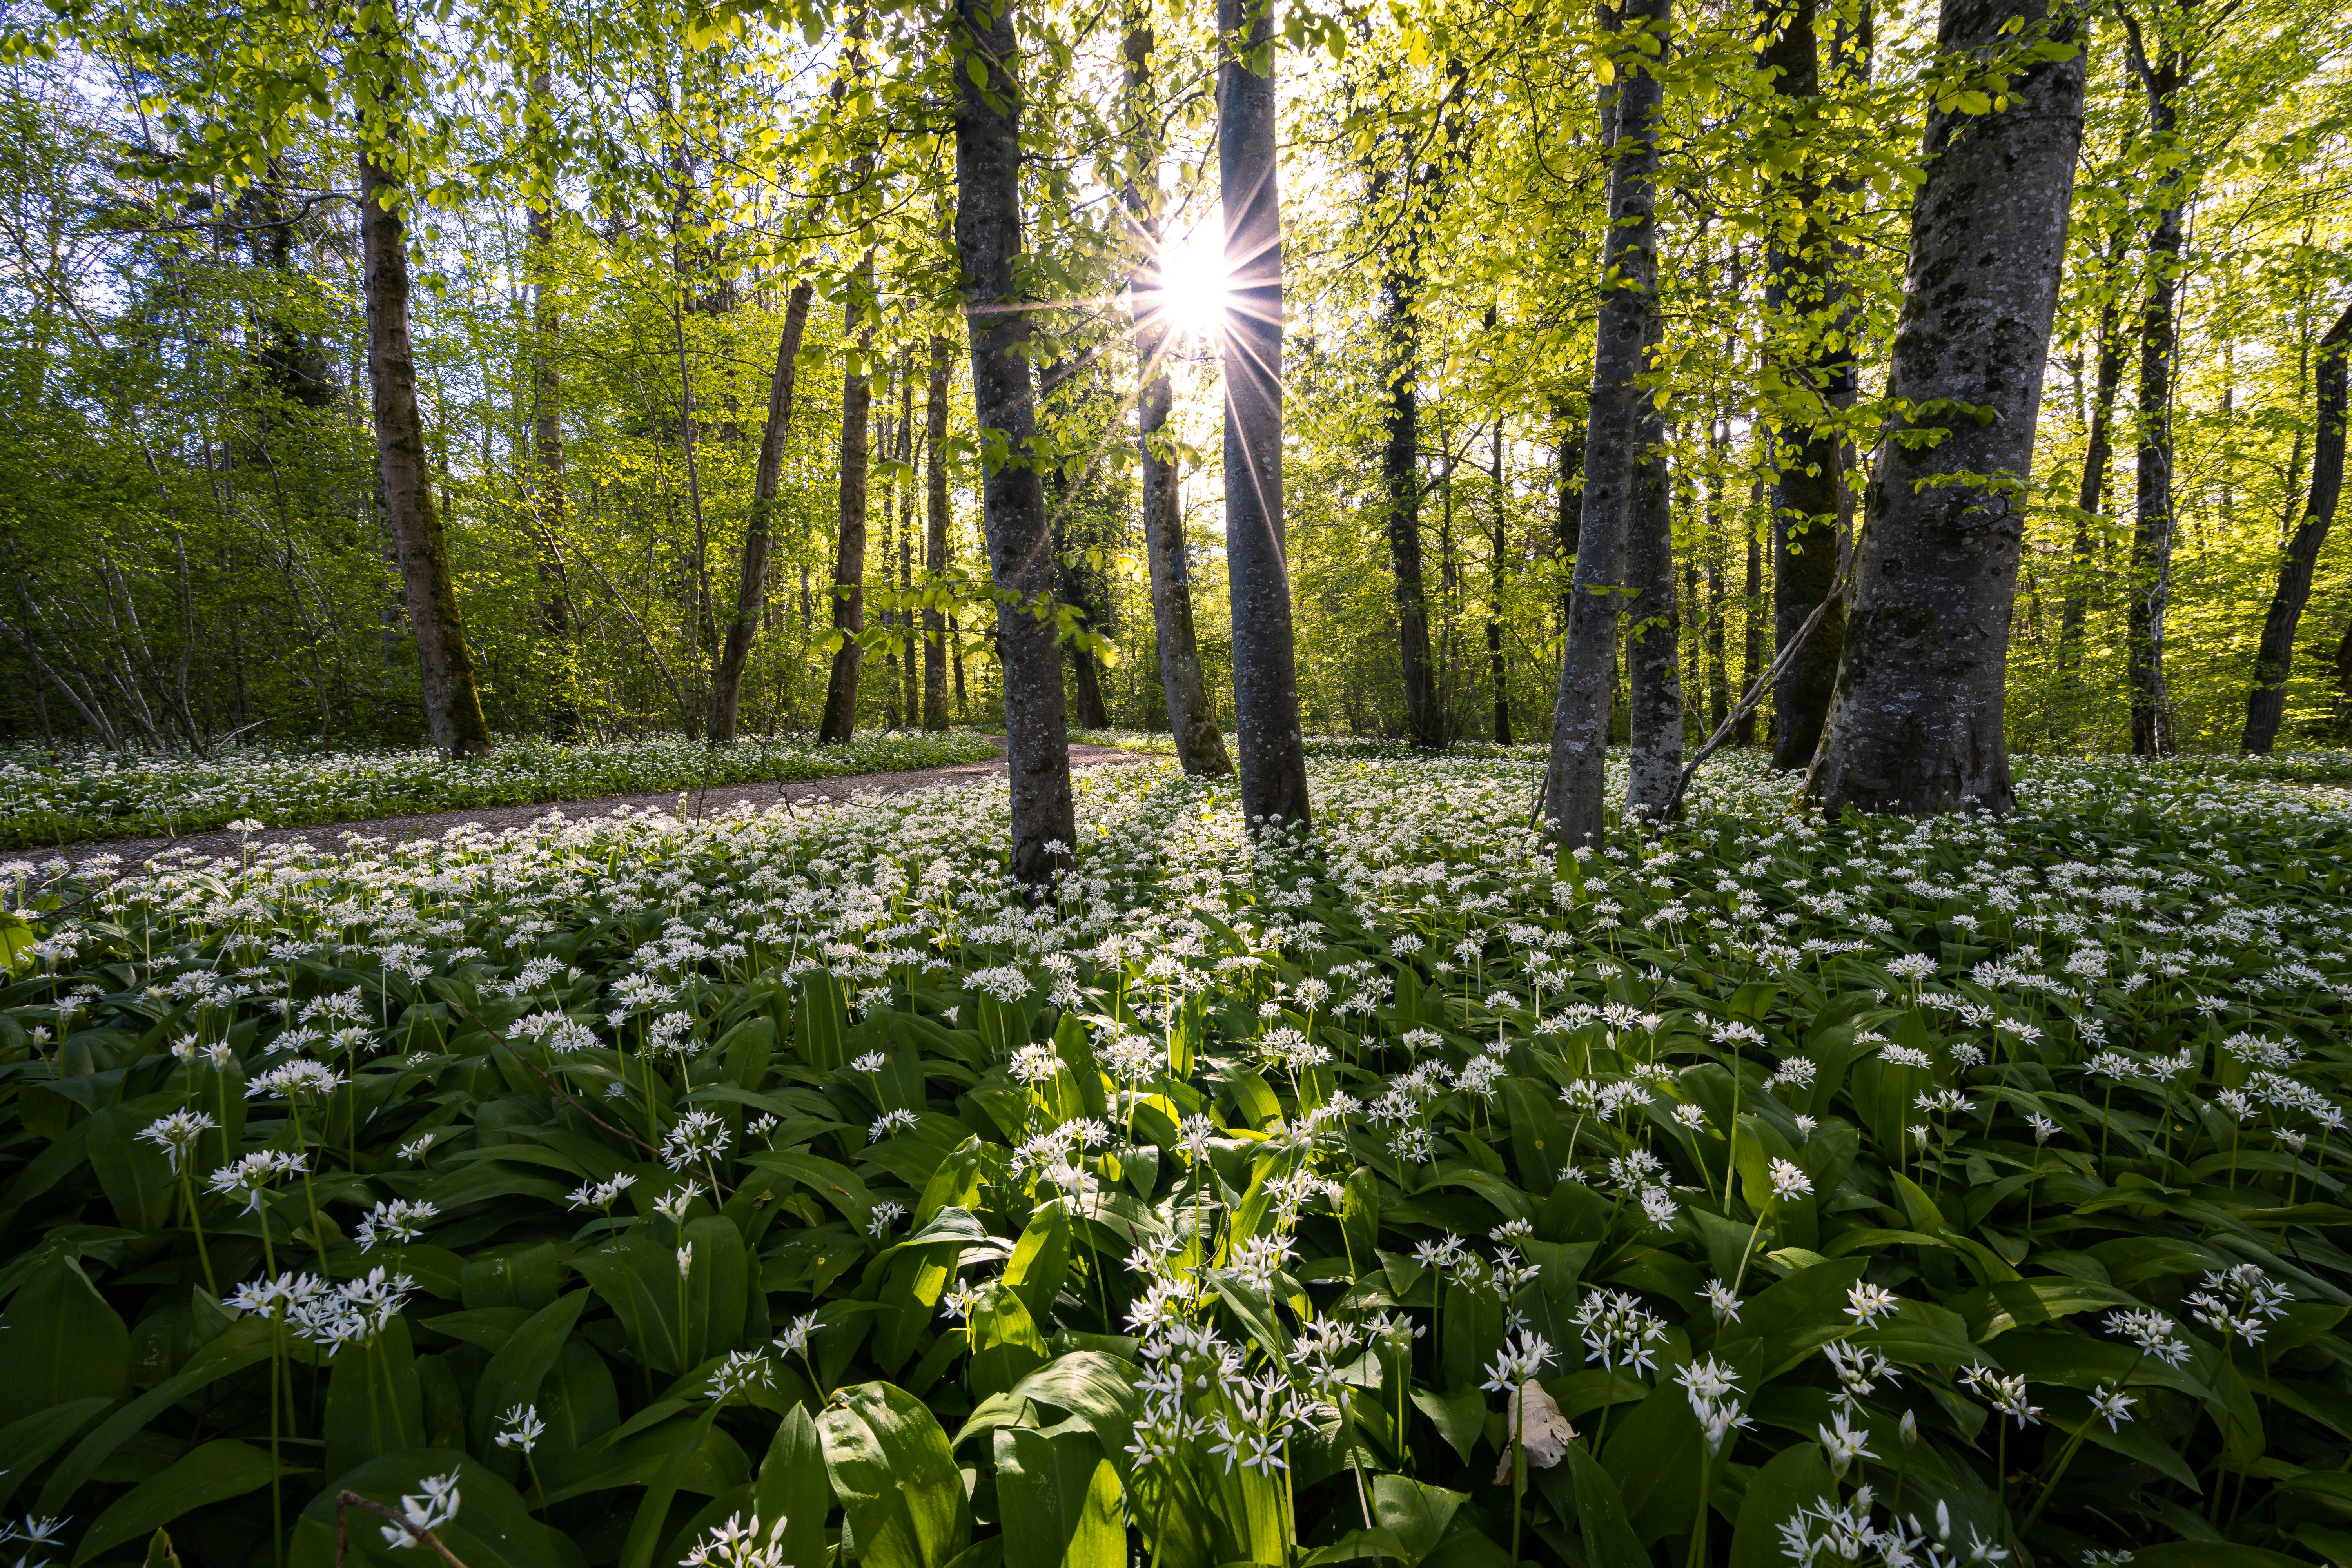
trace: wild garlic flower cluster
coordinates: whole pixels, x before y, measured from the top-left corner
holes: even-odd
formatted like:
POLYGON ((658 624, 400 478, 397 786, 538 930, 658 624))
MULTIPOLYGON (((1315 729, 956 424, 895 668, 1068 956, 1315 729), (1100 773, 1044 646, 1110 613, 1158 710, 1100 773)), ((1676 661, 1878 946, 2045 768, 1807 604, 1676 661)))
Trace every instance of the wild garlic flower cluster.
POLYGON ((236 1313, 255 1313, 289 1324, 298 1336, 318 1345, 331 1357, 348 1345, 372 1342, 399 1316, 416 1283, 408 1275, 390 1275, 380 1266, 364 1277, 335 1284, 311 1273, 281 1273, 273 1279, 242 1283, 222 1303, 236 1313))

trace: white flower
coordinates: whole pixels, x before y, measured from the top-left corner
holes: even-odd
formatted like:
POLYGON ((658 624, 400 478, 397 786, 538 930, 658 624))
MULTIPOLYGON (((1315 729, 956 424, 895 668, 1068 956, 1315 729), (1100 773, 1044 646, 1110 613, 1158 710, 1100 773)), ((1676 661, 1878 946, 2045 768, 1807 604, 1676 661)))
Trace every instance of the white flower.
POLYGON ((382 1533, 388 1545, 396 1548, 422 1546, 419 1532, 429 1531, 451 1521, 458 1516, 461 1500, 457 1484, 460 1466, 445 1475, 425 1477, 421 1480, 422 1495, 404 1495, 401 1500, 404 1524, 382 1526, 382 1533))
POLYGON ((494 1437, 499 1447, 519 1448, 527 1455, 530 1453, 545 1430, 545 1424, 539 1416, 535 1407, 517 1405, 508 1412, 501 1429, 494 1437))
POLYGON ((1782 1199, 1811 1194, 1813 1189, 1811 1178, 1799 1167, 1787 1160, 1776 1158, 1770 1162, 1769 1174, 1775 1199, 1782 1199))
POLYGON ((151 1122, 142 1134, 142 1140, 155 1144, 166 1153, 172 1172, 176 1175, 180 1173, 182 1161, 203 1133, 215 1129, 218 1124, 209 1114, 183 1109, 151 1122))
POLYGON ((2135 1397, 2102 1384, 2094 1390, 2090 1397, 2095 1414, 2107 1421, 2112 1430, 2118 1429, 2120 1422, 2135 1419, 2130 1414, 2130 1407, 2137 1402, 2135 1397))
POLYGON ((1718 1321, 1738 1321, 1740 1310, 1744 1304, 1718 1278, 1709 1281, 1705 1289, 1705 1294, 1716 1317, 1718 1321))
POLYGON ((1900 1299, 1884 1288, 1865 1282, 1857 1282, 1848 1291, 1849 1306, 1846 1310, 1848 1315, 1855 1319, 1858 1327, 1867 1328, 1873 1326, 1880 1317, 1895 1311, 1900 1304, 1900 1299))

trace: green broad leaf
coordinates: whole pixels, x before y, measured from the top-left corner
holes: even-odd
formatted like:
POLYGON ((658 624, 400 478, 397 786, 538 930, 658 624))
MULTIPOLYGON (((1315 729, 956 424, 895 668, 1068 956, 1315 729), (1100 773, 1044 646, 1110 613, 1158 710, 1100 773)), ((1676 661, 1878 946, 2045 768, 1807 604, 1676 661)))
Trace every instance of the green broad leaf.
POLYGON ((1962 1315, 1971 1338, 1981 1343, 2015 1328, 2042 1325, 2072 1314, 2137 1308, 2143 1304, 2126 1291, 2066 1276, 2048 1276, 1994 1282, 1948 1299, 1947 1305, 1962 1315))
POLYGON ((0 1507, 13 1497, 18 1484, 74 1436, 91 1419, 113 1403, 103 1397, 93 1397, 66 1404, 23 1418, 0 1430, 0 1507))
POLYGON ((763 1151, 744 1156, 743 1163, 785 1174, 803 1184, 824 1202, 839 1211, 851 1226, 862 1232, 869 1225, 876 1201, 861 1178, 844 1165, 824 1157, 793 1151, 763 1151))
MULTIPOLYGON (((289 1568, 331 1568, 336 1561, 336 1496, 347 1489, 398 1511, 404 1495, 419 1494, 425 1477, 457 1473, 462 1504, 457 1516, 434 1532, 466 1568, 580 1568, 583 1555, 567 1534, 537 1521, 516 1490, 460 1451, 423 1447, 383 1455, 332 1480, 308 1503, 295 1528, 289 1568)), ((354 1514, 350 1522, 351 1560, 383 1568, 417 1568, 418 1552, 389 1548, 377 1527, 381 1520, 354 1514)))
POLYGON ((2306 1568, 2298 1560, 2262 1548, 2227 1541, 2177 1541, 2134 1548, 2133 1568, 2306 1568))
POLYGON ((754 1489, 755 1509, 761 1521, 787 1520, 782 1555, 787 1563, 816 1563, 825 1551, 825 1521, 834 1500, 818 1427, 805 1407, 796 1407, 783 1418, 761 1465, 754 1489))
POLYGON ((749 1262, 740 1230, 723 1216, 707 1215, 687 1222, 681 1240, 692 1249, 688 1268, 681 1274, 677 1247, 648 1225, 635 1226, 619 1240, 572 1258, 570 1263, 619 1317, 635 1358, 653 1370, 676 1374, 737 1346, 748 1311, 749 1262))
POLYGON ((1127 1550, 1118 1476, 1090 1432, 1076 1431, 1051 1437, 1029 1428, 999 1428, 993 1438, 999 1516, 1004 1533, 1004 1549, 1016 1563, 1060 1563, 1066 1568, 1123 1568, 1127 1550))
MULTIPOLYGON (((665 1400, 649 1406, 563 1459, 539 1467, 548 1505, 600 1491, 648 1486, 660 1476, 683 1436, 700 1424, 700 1414, 681 1401, 665 1400)), ((707 1496, 717 1496, 750 1479, 750 1458, 724 1427, 709 1428, 677 1489, 707 1496)))
POLYGON ((114 1105, 102 1108, 89 1118, 86 1135, 92 1166, 121 1226, 136 1231, 159 1231, 170 1226, 178 1190, 169 1162, 160 1149, 137 1135, 158 1112, 176 1108, 177 1096, 151 1096, 134 1105, 114 1105))
POLYGON ((1786 1568, 1780 1529, 1803 1509, 1815 1507, 1832 1497, 1833 1485, 1827 1463, 1817 1443, 1803 1441, 1780 1450, 1753 1475, 1742 1499, 1730 1548, 1729 1568, 1786 1568))
POLYGON ((618 1568, 650 1568, 662 1543, 661 1535, 674 1500, 714 1424, 720 1407, 714 1400, 677 1440, 636 1506, 631 1528, 624 1543, 618 1568))
POLYGON ((247 1494, 269 1484, 272 1476, 294 1468, 274 1466, 267 1451, 230 1439, 217 1439, 200 1446, 113 1503, 98 1517, 76 1550, 72 1562, 77 1566, 111 1549, 177 1521, 197 1509, 247 1494))
POLYGON ((585 1289, 566 1293, 536 1312, 509 1336, 481 1373, 468 1420, 469 1447, 510 1484, 524 1471, 523 1456, 516 1450, 497 1447, 494 1437, 516 1406, 537 1407, 540 1388, 555 1368, 590 1294, 585 1289))
POLYGON ((11 1300, 0 1329, 0 1422, 12 1423, 51 1407, 90 1398, 121 1398, 130 1392, 130 1339, 123 1319, 100 1296, 75 1259, 60 1252, 37 1268, 11 1300))
POLYGON ((1427 1485, 1401 1475, 1384 1473, 1372 1479, 1373 1512, 1381 1529, 1396 1542, 1398 1558, 1412 1568, 1437 1548, 1464 1502, 1468 1501, 1467 1494, 1427 1485))
POLYGON ((1001 1281, 986 1289, 972 1310, 967 1327, 972 1349, 970 1375, 972 1391, 982 1396, 1007 1391, 1045 1363, 1049 1352, 1032 1316, 1018 1296, 1001 1281))
POLYGON ((81 1440, 44 1483, 36 1511, 52 1517, 64 1514, 73 1495, 126 1439, 142 1429, 159 1414, 212 1383, 268 1359, 271 1352, 270 1326, 259 1318, 240 1319, 205 1345, 183 1370, 116 1412, 81 1440))
POLYGON ((1433 1422, 1444 1440, 1467 1465, 1485 1431, 1488 1405, 1485 1394, 1475 1387, 1448 1393, 1426 1389, 1413 1389, 1412 1402, 1433 1422))
POLYGON ((1649 1555, 1634 1531, 1616 1484, 1608 1472, 1577 1443, 1568 1445, 1565 1458, 1588 1559, 1595 1563, 1636 1564, 1649 1562, 1649 1555))
POLYGON ((1080 1350, 1064 1353, 1023 1380, 1009 1392, 1014 1405, 1032 1401, 1059 1408, 1092 1430, 1107 1458, 1127 1477, 1139 1401, 1133 1386, 1134 1368, 1128 1363, 1100 1351, 1080 1350))
POLYGON ((865 1384, 840 1391, 817 1423, 833 1490, 842 1500, 863 1563, 880 1568, 941 1568, 969 1544, 971 1521, 961 1477, 936 1419, 915 1397, 888 1384, 865 1384))
POLYGON ((1691 1533, 1699 1504, 1698 1470, 1704 1448, 1701 1430, 1684 1388, 1662 1375, 1654 1390, 1610 1432, 1601 1463, 1616 1484, 1632 1528, 1646 1548, 1665 1535, 1691 1533))
POLYGON ((920 1341, 967 1247, 992 1241, 981 1223, 961 1206, 937 1209, 912 1237, 894 1245, 877 1294, 877 1304, 895 1314, 879 1328, 874 1351, 881 1365, 896 1374, 920 1341))
POLYGON ((1018 1297, 1033 1322, 1041 1327, 1050 1321, 1053 1304, 1067 1276, 1072 1243, 1069 1210, 1066 1202, 1057 1200, 1039 1205, 1021 1236, 1000 1282, 1018 1297))
POLYGON ((1853 1333, 1850 1342, 1876 1350, 1896 1363, 1949 1366, 1998 1362, 1998 1357, 1970 1339, 1966 1321, 1955 1311, 1932 1304, 1904 1298, 1895 1313, 1881 1319, 1874 1327, 1853 1333))
POLYGON ((1350 1529, 1334 1543, 1314 1550, 1299 1560, 1299 1568, 1325 1568, 1328 1565, 1351 1563, 1402 1563, 1412 1568, 1421 1561, 1421 1556, 1414 1553, 1390 1530, 1376 1527, 1370 1530, 1350 1529))
POLYGON ((845 1042, 849 1026, 842 982, 821 970, 804 975, 800 983, 800 998, 795 1011, 793 1041, 805 1063, 822 1072, 839 1068, 846 1060, 845 1042))
POLYGON ((405 1319, 394 1317, 371 1344, 346 1344, 332 1357, 324 1416, 326 1469, 339 1475, 381 1455, 425 1447, 423 1395, 405 1319))

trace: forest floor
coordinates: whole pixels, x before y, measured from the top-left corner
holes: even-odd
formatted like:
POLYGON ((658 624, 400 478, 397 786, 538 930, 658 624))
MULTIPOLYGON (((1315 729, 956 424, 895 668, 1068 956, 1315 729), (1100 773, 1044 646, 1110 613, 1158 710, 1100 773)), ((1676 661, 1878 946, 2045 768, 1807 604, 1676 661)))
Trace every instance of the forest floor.
MULTIPOLYGON (((998 750, 992 760, 978 763, 788 782, 759 782, 690 791, 651 791, 584 799, 478 807, 263 830, 250 836, 247 847, 299 842, 330 852, 341 847, 346 835, 379 841, 437 838, 455 827, 474 825, 496 832, 522 827, 559 809, 576 818, 606 816, 624 811, 661 811, 692 819, 719 816, 736 807, 845 802, 859 795, 893 795, 937 785, 960 785, 1006 775, 1003 737, 991 736, 998 750)), ((108 854, 132 867, 170 848, 207 856, 236 856, 241 836, 224 830, 175 837, 120 837, 88 841, 52 851, 78 864, 108 854)), ((1149 760, 1138 752, 1072 742, 1067 751, 1073 767, 1123 765, 1149 760)))

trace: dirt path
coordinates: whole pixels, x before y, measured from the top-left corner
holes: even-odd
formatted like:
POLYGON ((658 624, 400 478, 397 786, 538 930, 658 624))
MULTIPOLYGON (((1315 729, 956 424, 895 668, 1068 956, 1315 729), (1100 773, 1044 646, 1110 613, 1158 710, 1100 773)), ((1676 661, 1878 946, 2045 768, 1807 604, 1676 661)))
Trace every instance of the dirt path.
MULTIPOLYGON (((937 785, 961 785, 1006 774, 1003 739, 997 737, 997 757, 987 762, 783 783, 768 782, 720 786, 699 792, 662 791, 614 795, 582 801, 529 803, 267 830, 252 835, 251 846, 300 842, 323 850, 339 851, 345 835, 399 840, 438 837, 460 825, 477 824, 495 833, 527 826, 559 809, 573 819, 608 815, 622 809, 661 811, 692 817, 718 816, 744 804, 761 808, 789 803, 839 803, 862 795, 893 795, 937 785)), ((125 867, 133 867, 169 848, 202 855, 236 857, 239 849, 239 836, 222 830, 176 837, 120 838, 88 842, 51 851, 78 863, 103 854, 116 856, 125 867)), ((1141 754, 1073 742, 1068 749, 1072 767, 1121 765, 1148 760, 1141 754)))

